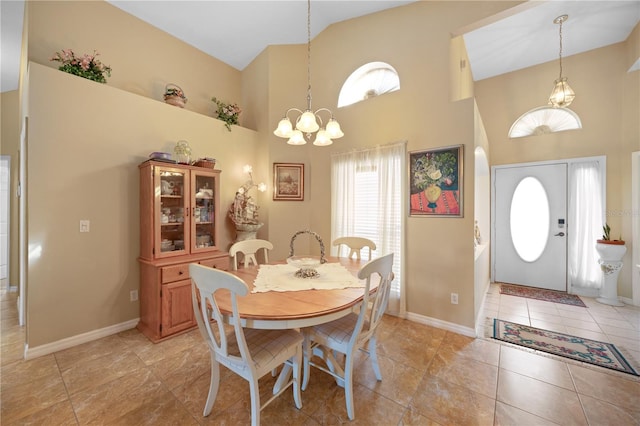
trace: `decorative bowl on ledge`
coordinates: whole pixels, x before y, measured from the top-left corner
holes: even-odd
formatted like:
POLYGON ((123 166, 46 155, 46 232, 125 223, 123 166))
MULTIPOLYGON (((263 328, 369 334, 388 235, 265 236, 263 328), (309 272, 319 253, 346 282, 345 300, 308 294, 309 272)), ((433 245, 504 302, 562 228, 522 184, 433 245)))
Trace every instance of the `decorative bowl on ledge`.
POLYGON ((187 101, 187 99, 182 89, 178 86, 174 84, 168 83, 165 88, 164 99, 166 103, 177 107, 184 108, 187 101))
POLYGON ((298 268, 294 275, 298 278, 315 278, 319 276, 318 270, 316 269, 322 265, 321 258, 318 256, 292 256, 287 258, 287 263, 292 266, 298 268))

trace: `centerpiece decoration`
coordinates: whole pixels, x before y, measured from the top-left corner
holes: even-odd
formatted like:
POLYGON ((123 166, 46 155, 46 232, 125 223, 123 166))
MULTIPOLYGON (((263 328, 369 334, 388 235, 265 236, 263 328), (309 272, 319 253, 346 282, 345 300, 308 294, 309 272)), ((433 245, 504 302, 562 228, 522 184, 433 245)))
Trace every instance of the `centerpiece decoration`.
POLYGON ((225 125, 228 130, 231 131, 231 125, 237 125, 238 123, 239 114, 242 112, 240 108, 237 104, 228 104, 223 102, 219 100, 215 97, 212 97, 212 101, 216 104, 217 108, 216 113, 216 118, 225 122, 225 125))
POLYGON ((325 256, 325 248, 322 238, 315 232, 308 230, 302 230, 293 235, 290 242, 290 252, 287 261, 288 264, 299 269, 294 273, 294 277, 306 279, 319 277, 319 274, 317 270, 318 267, 327 262, 325 256), (320 257, 307 255, 301 256, 294 256, 294 240, 300 235, 305 233, 314 236, 320 245, 320 257))
POLYGON ((180 87, 174 84, 170 83, 165 86, 165 92, 163 96, 166 103, 171 105, 181 107, 179 108, 184 108, 188 100, 183 91, 180 87))
POLYGON ((50 61, 56 61, 61 63, 58 69, 62 71, 101 83, 106 83, 106 76, 111 77, 112 68, 103 64, 101 61, 96 58, 99 54, 95 50, 93 55, 85 54, 77 58, 72 49, 64 49, 60 52, 56 52, 50 59, 50 61))
POLYGON ((248 239, 254 239, 259 228, 264 224, 258 221, 258 213, 259 207, 253 198, 249 195, 249 191, 255 187, 258 191, 262 192, 266 191, 267 187, 265 183, 256 184, 253 180, 252 173, 252 166, 246 164, 242 170, 249 175, 249 179, 237 190, 233 204, 229 208, 228 214, 235 226, 237 233, 237 241, 248 239))

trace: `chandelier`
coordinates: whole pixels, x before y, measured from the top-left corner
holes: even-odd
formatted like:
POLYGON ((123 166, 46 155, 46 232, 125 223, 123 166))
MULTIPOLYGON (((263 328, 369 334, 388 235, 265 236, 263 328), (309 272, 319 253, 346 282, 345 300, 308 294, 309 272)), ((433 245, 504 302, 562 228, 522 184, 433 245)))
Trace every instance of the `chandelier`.
POLYGON ((559 61, 560 71, 559 78, 555 80, 553 90, 549 98, 549 104, 555 108, 567 107, 571 104, 575 97, 575 93, 568 84, 567 78, 562 76, 562 24, 568 19, 568 15, 561 15, 554 19, 553 24, 559 24, 559 39, 560 43, 559 56, 559 61))
POLYGON ((311 85, 310 81, 311 55, 311 28, 310 24, 311 18, 311 10, 310 0, 307 0, 307 33, 308 37, 307 50, 307 78, 308 82, 307 97, 307 108, 304 112, 297 108, 292 108, 288 109, 273 134, 282 138, 288 138, 287 143, 293 145, 304 145, 316 133, 313 144, 317 146, 327 146, 332 144, 334 139, 340 138, 344 135, 337 120, 333 117, 333 113, 328 108, 320 108, 314 112, 311 108, 311 85), (295 120, 295 128, 288 114, 294 112, 299 114, 295 120), (319 113, 324 113, 329 116, 325 125, 319 113))

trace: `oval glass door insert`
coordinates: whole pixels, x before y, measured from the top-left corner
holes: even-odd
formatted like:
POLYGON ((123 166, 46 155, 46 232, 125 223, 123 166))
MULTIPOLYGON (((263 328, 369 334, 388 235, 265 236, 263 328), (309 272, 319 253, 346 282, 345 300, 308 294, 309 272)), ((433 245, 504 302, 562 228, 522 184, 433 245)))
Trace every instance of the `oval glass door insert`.
POLYGON ((520 181, 513 193, 510 212, 510 226, 512 242, 517 253, 523 261, 534 262, 541 256, 545 249, 548 239, 550 224, 550 213, 547 193, 540 181, 533 177, 526 177, 520 181))

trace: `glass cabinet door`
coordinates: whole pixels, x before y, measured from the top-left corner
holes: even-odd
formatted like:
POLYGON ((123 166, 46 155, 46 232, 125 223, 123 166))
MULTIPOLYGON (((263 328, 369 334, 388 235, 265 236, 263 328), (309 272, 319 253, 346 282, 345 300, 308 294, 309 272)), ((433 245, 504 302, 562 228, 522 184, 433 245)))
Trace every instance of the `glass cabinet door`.
POLYGON ((203 171, 192 171, 191 184, 192 199, 191 244, 191 252, 209 251, 216 248, 216 227, 215 206, 219 198, 216 183, 217 175, 203 171))
POLYGON ((155 249, 156 257, 165 257, 185 254, 189 246, 188 220, 189 216, 188 191, 189 182, 187 178, 189 170, 184 170, 171 168, 157 167, 155 171, 156 205, 156 216, 154 220, 156 224, 155 249))

